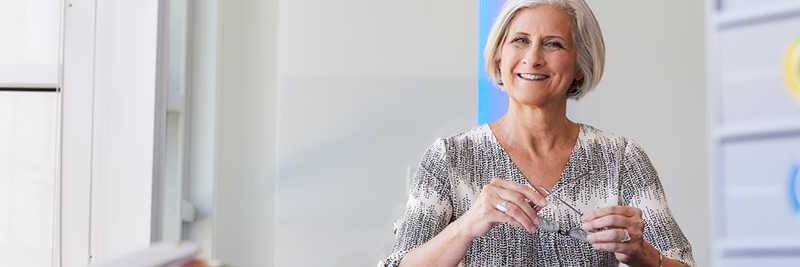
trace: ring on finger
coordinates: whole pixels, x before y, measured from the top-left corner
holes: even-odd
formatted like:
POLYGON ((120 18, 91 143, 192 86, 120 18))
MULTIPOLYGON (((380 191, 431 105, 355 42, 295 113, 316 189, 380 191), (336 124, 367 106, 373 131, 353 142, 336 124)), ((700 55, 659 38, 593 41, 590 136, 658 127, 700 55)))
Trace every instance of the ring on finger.
POLYGON ((632 239, 631 238, 628 231, 626 230, 628 229, 623 229, 623 230, 625 234, 624 238, 620 241, 624 243, 624 242, 628 242, 632 239))
MULTIPOLYGON (((539 206, 535 204, 533 204, 532 208, 535 209, 539 206)), ((526 200, 525 198, 526 202, 531 203, 531 201, 530 200, 526 198, 526 200)))
POLYGON ((500 203, 495 206, 498 210, 504 213, 508 211, 509 209, 507 205, 508 202, 506 201, 507 202, 500 203))

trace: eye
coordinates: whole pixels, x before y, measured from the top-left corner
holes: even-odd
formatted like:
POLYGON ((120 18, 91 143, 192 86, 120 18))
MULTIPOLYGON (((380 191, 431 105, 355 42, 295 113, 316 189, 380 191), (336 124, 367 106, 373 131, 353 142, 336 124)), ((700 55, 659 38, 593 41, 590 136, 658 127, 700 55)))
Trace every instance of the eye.
POLYGON ((563 48, 563 46, 559 43, 555 41, 545 42, 544 46, 549 47, 559 48, 563 48))
POLYGON ((517 37, 511 41, 513 42, 511 43, 517 43, 526 44, 528 43, 528 39, 524 37, 517 37))

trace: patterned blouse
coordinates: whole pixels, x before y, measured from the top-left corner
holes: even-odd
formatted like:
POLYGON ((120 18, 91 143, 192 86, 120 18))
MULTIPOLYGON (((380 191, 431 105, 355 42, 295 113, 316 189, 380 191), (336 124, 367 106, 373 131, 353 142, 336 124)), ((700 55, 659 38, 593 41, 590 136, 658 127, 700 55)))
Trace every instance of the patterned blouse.
MULTIPOLYGON (((640 146, 630 139, 601 131, 591 126, 580 124, 580 134, 556 187, 560 186, 592 170, 592 174, 566 186, 555 195, 584 213, 603 207, 621 205, 641 208, 645 223, 644 238, 667 257, 678 260, 688 267, 696 266, 692 256, 691 246, 671 214, 658 176, 648 157, 640 146)), ((466 132, 437 140, 424 154, 413 182, 403 222, 398 230, 393 253, 383 262, 385 266, 397 266, 405 253, 425 243, 466 212, 477 198, 483 187, 496 177, 530 186, 499 143, 488 125, 480 125, 466 132)), ((460 266, 619 266, 614 253, 592 249, 591 244, 561 234, 539 230, 533 234, 507 223, 501 223, 491 229, 487 235, 473 240, 460 266)), ((555 209, 547 205, 538 213, 540 217, 556 222, 564 230, 580 225, 580 216, 565 205, 554 205, 555 209)))

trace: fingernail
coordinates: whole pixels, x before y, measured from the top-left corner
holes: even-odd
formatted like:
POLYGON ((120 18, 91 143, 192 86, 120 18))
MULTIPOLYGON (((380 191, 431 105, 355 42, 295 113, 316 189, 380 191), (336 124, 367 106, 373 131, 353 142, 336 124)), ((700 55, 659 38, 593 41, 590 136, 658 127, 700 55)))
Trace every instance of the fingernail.
POLYGON ((581 221, 585 222, 586 221, 588 220, 588 216, 586 215, 582 215, 581 217, 581 221))
POLYGON ((590 230, 587 228, 589 228, 587 223, 582 223, 581 226, 582 229, 586 231, 590 230))
POLYGON ((534 224, 537 225, 539 225, 541 223, 541 219, 539 218, 535 218, 534 220, 534 224))
POLYGON ((543 198, 544 199, 541 199, 539 203, 541 206, 545 206, 547 205, 547 201, 543 198))
POLYGON ((589 234, 588 236, 587 234, 587 240, 591 243, 593 243, 593 239, 592 238, 593 234, 589 234))
POLYGON ((535 226, 533 227, 529 230, 531 234, 534 234, 536 231, 536 227, 535 226))

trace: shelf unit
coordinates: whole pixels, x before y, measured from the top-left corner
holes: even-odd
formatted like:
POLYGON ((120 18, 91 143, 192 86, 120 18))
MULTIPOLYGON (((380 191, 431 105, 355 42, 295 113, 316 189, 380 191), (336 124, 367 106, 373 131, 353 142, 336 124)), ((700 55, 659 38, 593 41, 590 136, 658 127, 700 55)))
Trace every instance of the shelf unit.
POLYGON ((782 73, 774 73, 783 70, 782 60, 792 37, 800 34, 800 2, 775 0, 765 1, 707 0, 707 54, 710 143, 713 256, 714 266, 750 266, 755 263, 780 266, 800 266, 800 218, 795 210, 788 209, 792 197, 796 198, 797 188, 789 188, 792 164, 797 167, 800 157, 800 100, 793 100, 787 91, 782 73))

